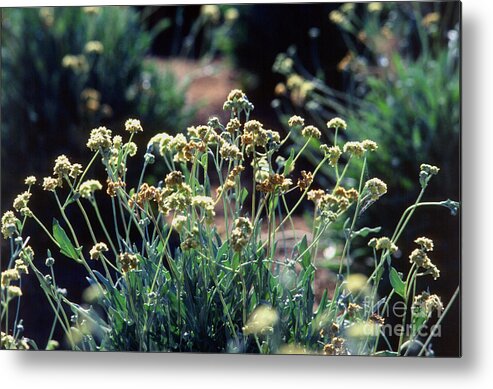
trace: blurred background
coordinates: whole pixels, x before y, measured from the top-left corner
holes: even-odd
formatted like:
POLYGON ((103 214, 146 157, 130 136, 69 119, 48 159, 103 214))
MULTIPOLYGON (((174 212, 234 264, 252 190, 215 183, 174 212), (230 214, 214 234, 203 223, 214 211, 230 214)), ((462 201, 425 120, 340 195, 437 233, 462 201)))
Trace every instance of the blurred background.
MULTIPOLYGON (((324 122, 335 116, 341 116, 348 121, 348 130, 343 136, 350 140, 373 139, 379 143, 379 151, 369 159, 369 177, 379 177, 388 184, 389 193, 363 215, 361 225, 382 226, 382 235, 389 235, 406 207, 415 199, 419 191, 418 175, 420 163, 436 164, 442 170, 427 189, 426 200, 460 199, 460 2, 377 2, 367 3, 213 5, 202 6, 1 8, 1 214, 10 208, 14 197, 24 189, 23 179, 32 173, 39 178, 50 175, 54 159, 61 154, 68 154, 73 162, 87 163, 85 145, 89 130, 102 124, 118 131, 128 117, 140 118, 146 131, 139 145, 142 155, 147 140, 156 132, 183 132, 188 125, 204 124, 212 114, 225 119, 221 106, 232 88, 243 88, 255 106, 254 118, 279 131, 287 131, 287 118, 296 113, 325 131, 322 141, 332 140, 324 122)), ((446 207, 417 212, 399 245, 402 260, 394 266, 406 272, 414 238, 426 235, 435 241, 433 260, 441 270, 441 277, 430 285, 446 304, 460 281, 460 218, 451 216, 446 207)), ((33 276, 28 276, 21 309, 26 335, 43 347, 52 322, 52 313, 33 276)), ((433 347, 437 356, 457 356, 460 351, 460 309, 457 303, 444 321, 441 336, 434 340, 433 347)), ((68 289, 69 298, 79 302, 87 283, 78 267, 59 258, 56 266, 58 284, 68 289)), ((341 229, 328 238, 326 249, 318 260, 316 290, 330 287, 334 276, 332 260, 343 238, 341 229)), ((353 250, 352 266, 357 272, 369 273, 368 250, 353 250)), ((50 245, 35 227, 28 231, 39 262, 43 263, 47 253, 35 250, 50 245)), ((40 218, 50 223, 52 206, 36 195, 32 199, 32 207, 40 218)), ((310 171, 320 157, 317 142, 313 142, 298 168, 310 171)), ((325 188, 333 185, 332 172, 323 169, 318 185, 325 188)), ((2 270, 8 253, 7 241, 2 240, 2 270)), ((302 140, 292 133, 290 147, 300 147, 302 140)), ((302 230, 307 226, 301 210, 296 220, 302 230)), ((364 249, 368 238, 355 243, 364 249)), ((75 220, 80 217, 75 211, 70 217, 75 220)))

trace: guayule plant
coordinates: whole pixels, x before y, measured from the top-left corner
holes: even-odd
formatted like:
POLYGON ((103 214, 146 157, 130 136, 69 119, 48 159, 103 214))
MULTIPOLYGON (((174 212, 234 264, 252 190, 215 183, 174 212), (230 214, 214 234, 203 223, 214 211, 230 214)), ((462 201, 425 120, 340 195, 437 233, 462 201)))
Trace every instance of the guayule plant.
MULTIPOLYGON (((199 351, 208 352, 303 353, 334 355, 404 355, 418 344, 418 353, 428 353, 429 337, 423 344, 418 341, 418 333, 435 312, 441 313, 444 309, 439 296, 417 292, 418 279, 439 278, 439 271, 429 258, 434 243, 424 236, 416 239, 417 249, 410 254, 411 268, 404 278, 394 267, 394 255, 402 232, 418 208, 433 205, 445 206, 456 212, 458 204, 454 202, 421 202, 425 189, 439 168, 422 164, 419 179, 422 190, 415 203, 406 209, 392 236, 368 238, 368 251, 373 253, 375 266, 372 275, 352 274, 349 262, 353 240, 378 231, 358 226, 358 216, 387 193, 387 185, 377 177, 364 181, 368 153, 377 152, 378 145, 370 140, 340 144, 337 134, 347 128, 344 120, 336 117, 326 124, 334 133, 334 144, 321 146, 324 155, 313 171, 297 171, 296 163, 306 147, 297 153, 291 148, 287 156, 279 155, 290 135, 284 137, 251 118, 253 106, 241 90, 232 90, 223 107, 230 112, 230 121, 224 125, 216 118, 174 136, 163 132, 151 138, 143 158, 142 172, 136 182, 127 176, 127 166, 137 153, 133 138, 143 131, 140 121, 131 118, 125 123, 126 139, 103 126, 92 130, 87 145, 93 155, 86 167, 73 162, 63 155, 56 159, 52 176, 43 179, 42 187, 51 196, 58 211, 50 229, 28 206, 36 180, 33 176, 26 179, 27 190, 15 199, 13 209, 3 215, 1 232, 10 243, 11 253, 8 268, 2 274, 2 348, 28 348, 29 344, 10 312, 23 293, 17 283, 29 272, 36 277, 54 312, 54 323, 64 330, 68 347, 79 350, 199 351), (315 301, 313 288, 318 250, 326 245, 326 234, 338 219, 346 219, 344 226, 346 241, 339 255, 339 268, 335 288, 325 291, 319 301, 315 301), (86 270, 89 287, 84 294, 86 303, 71 301, 56 280, 56 261, 74 261, 86 270), (409 308, 401 321, 411 326, 411 333, 400 335, 394 347, 382 330, 386 319, 386 309, 395 295, 409 308), (25 222, 36 222, 53 243, 47 259, 38 259, 23 232, 25 222), (284 234, 294 228, 292 216, 304 207, 313 214, 312 233, 298 237, 295 246, 284 245, 284 234), (321 166, 331 166, 338 180, 332 188, 319 188, 315 182, 321 166), (169 171, 157 185, 145 182, 146 173, 153 164, 163 164, 169 171), (363 168, 354 188, 347 185, 348 166, 356 159, 361 159, 363 168), (103 163, 106 174, 101 181, 90 177, 93 164, 103 163), (388 295, 379 296, 379 284, 383 277, 389 277, 393 288, 388 295), (86 226, 75 226, 69 218, 68 209, 82 213, 86 226), (101 215, 99 204, 104 196, 110 199, 112 215, 101 215), (92 240, 89 246, 80 244, 79 233, 83 228, 88 230, 92 240), (296 203, 291 205, 286 197, 291 191, 299 194, 296 203), (346 162, 340 163, 342 153, 347 155, 346 162)), ((305 124, 303 118, 295 116, 290 119, 291 132, 300 132, 308 143, 322 134, 318 128, 305 124)), ((56 345, 50 335, 45 347, 52 348, 56 345)))

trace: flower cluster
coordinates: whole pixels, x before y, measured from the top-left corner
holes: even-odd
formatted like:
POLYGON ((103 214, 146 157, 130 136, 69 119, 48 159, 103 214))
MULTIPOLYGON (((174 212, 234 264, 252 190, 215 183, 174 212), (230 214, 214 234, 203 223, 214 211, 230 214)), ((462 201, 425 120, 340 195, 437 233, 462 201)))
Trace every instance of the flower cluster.
POLYGON ((223 106, 223 109, 229 111, 233 111, 234 113, 238 113, 242 111, 249 111, 253 110, 253 104, 249 102, 247 97, 244 92, 238 89, 233 89, 229 94, 226 101, 223 106))
POLYGON ((339 146, 329 146, 325 144, 320 145, 320 149, 325 155, 328 158, 330 166, 335 167, 337 164, 342 154, 342 152, 339 146))
POLYGON ((97 151, 100 149, 109 149, 112 145, 112 141, 111 137, 112 135, 112 131, 103 126, 91 130, 90 137, 87 143, 88 148, 93 151, 97 151))
POLYGON ((231 171, 228 175, 223 185, 218 188, 217 193, 219 197, 223 192, 231 189, 234 188, 236 179, 241 173, 241 172, 245 170, 244 166, 240 165, 239 165, 234 168, 231 171))
POLYGON ((384 236, 384 237, 377 238, 373 238, 369 241, 368 245, 371 247, 375 248, 377 250, 386 250, 390 253, 392 254, 398 251, 398 247, 395 244, 390 238, 384 236))
POLYGON ((246 153, 250 153, 255 149, 262 148, 266 149, 273 145, 278 145, 280 142, 280 137, 279 132, 267 129, 264 129, 263 124, 256 120, 250 120, 244 124, 244 132, 241 138, 242 145, 245 146, 246 153))
POLYGON ((91 260, 98 260, 100 256, 103 252, 107 252, 108 250, 108 248, 106 244, 102 242, 99 242, 94 245, 89 252, 91 260))
POLYGON ((178 171, 172 171, 165 177, 165 186, 159 193, 157 200, 160 211, 165 214, 169 214, 171 212, 181 213, 186 212, 187 208, 192 204, 192 190, 190 186, 184 182, 184 174, 178 171))
POLYGON ((241 217, 234 221, 234 227, 232 231, 230 241, 231 239, 231 246, 235 252, 240 252, 247 245, 250 239, 253 229, 252 225, 249 219, 244 217, 241 217))
POLYGON ((13 211, 6 211, 2 217, 1 222, 1 231, 5 239, 7 239, 13 236, 16 232, 18 223, 20 223, 19 219, 16 217, 13 211))
POLYGON ((310 187, 313 181, 313 174, 304 170, 302 171, 301 172, 301 176, 298 180, 297 185, 301 191, 304 191, 310 187))
POLYGON ((214 206, 214 201, 211 197, 207 196, 198 195, 192 197, 192 201, 191 202, 192 206, 196 207, 202 210, 203 210, 205 216, 205 220, 208 224, 212 224, 215 215, 214 206))
POLYGON ((413 302, 412 309, 413 315, 417 315, 422 314, 426 316, 430 315, 433 311, 440 313, 444 310, 440 297, 435 294, 431 294, 427 292, 422 292, 421 294, 415 297, 413 302))
POLYGON ((335 356, 341 355, 345 355, 347 354, 346 350, 344 346, 345 340, 341 337, 333 337, 330 343, 324 345, 323 351, 324 355, 335 356))
POLYGON ((387 193, 387 185, 381 180, 377 178, 372 178, 365 183, 365 190, 368 191, 371 200, 374 201, 378 200, 378 199, 386 193, 387 193))
POLYGON ((11 335, 6 334, 2 331, 0 334, 0 350, 29 350, 30 348, 29 344, 28 343, 29 339, 22 337, 23 338, 17 340, 11 335))
POLYGON ((298 129, 304 126, 305 121, 304 120, 302 117, 295 115, 288 120, 288 126, 294 129, 298 129))
POLYGON ((409 257, 411 263, 415 263, 417 267, 420 267, 426 270, 425 274, 431 274, 435 280, 440 277, 440 272, 436 265, 433 264, 427 254, 428 251, 433 251, 434 245, 432 240, 425 237, 420 237, 415 240, 415 243, 421 247, 413 250, 409 257))
POLYGON ((96 190, 101 190, 102 188, 102 184, 97 180, 91 179, 85 181, 81 184, 79 188, 79 192, 82 198, 87 198, 87 199, 91 198, 96 190))
POLYGON ((359 195, 357 190, 353 188, 349 189, 348 190, 338 185, 331 194, 327 193, 321 189, 310 190, 307 194, 308 200, 313 201, 318 208, 320 209, 322 216, 330 221, 334 221, 341 214, 348 209, 351 204, 358 199, 359 195))
POLYGON ((128 272, 136 269, 138 264, 138 259, 136 255, 128 252, 124 252, 126 253, 121 253, 118 258, 121 268, 122 272, 124 273, 128 273, 128 272))
POLYGON ((283 176, 282 174, 276 174, 278 173, 270 175, 255 186, 257 190, 263 193, 271 193, 275 192, 277 188, 280 188, 281 192, 287 191, 292 184, 292 180, 283 176))
POLYGON ((328 128, 343 129, 343 130, 347 129, 347 123, 342 119, 338 117, 335 117, 327 122, 327 126, 328 128))
POLYGON ((136 203, 139 207, 143 208, 145 202, 153 201, 157 201, 159 194, 160 190, 154 186, 143 183, 140 187, 138 193, 132 195, 128 205, 132 206, 136 203))
POLYGON ((310 125, 305 127, 304 127, 302 131, 302 136, 308 138, 312 137, 318 139, 321 137, 321 132, 317 127, 310 125))

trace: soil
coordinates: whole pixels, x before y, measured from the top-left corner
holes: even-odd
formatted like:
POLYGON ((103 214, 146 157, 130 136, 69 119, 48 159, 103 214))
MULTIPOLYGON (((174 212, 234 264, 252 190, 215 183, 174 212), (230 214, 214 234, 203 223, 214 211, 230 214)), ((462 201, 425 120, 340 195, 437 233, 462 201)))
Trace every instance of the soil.
POLYGON ((164 71, 171 70, 175 74, 179 82, 188 86, 186 94, 186 102, 191 106, 198 106, 199 109, 195 119, 196 123, 206 124, 209 118, 214 115, 219 117, 222 122, 227 122, 229 115, 222 110, 223 104, 228 94, 231 90, 239 87, 239 75, 229 67, 226 62, 220 60, 204 63, 197 61, 178 58, 170 59, 165 59, 157 58, 152 60, 164 71))

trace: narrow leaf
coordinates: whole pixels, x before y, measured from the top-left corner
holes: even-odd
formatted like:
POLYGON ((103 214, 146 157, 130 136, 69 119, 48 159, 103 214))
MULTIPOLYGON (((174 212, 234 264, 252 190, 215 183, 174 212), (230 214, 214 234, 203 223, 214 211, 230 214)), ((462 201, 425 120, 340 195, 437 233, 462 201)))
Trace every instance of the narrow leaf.
POLYGON ((404 298, 405 298, 405 284, 402 280, 401 277, 395 268, 391 267, 389 276, 391 284, 397 294, 404 298))
POLYGON ((72 243, 68 237, 64 229, 60 226, 58 221, 55 219, 53 219, 53 236, 55 240, 56 240, 60 247, 60 252, 64 255, 72 259, 78 260, 79 259, 77 250, 72 243))

